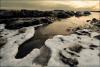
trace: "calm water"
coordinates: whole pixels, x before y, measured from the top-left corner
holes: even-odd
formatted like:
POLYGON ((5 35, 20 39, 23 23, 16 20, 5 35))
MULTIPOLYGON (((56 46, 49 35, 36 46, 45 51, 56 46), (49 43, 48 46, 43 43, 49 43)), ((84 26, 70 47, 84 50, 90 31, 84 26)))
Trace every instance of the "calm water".
POLYGON ((71 29, 73 29, 79 26, 84 26, 89 23, 85 21, 87 20, 91 20, 93 18, 99 18, 100 13, 92 13, 92 15, 88 16, 83 16, 78 18, 73 16, 74 17, 69 18, 56 21, 54 23, 40 27, 36 29, 35 34, 32 38, 23 43, 19 48, 19 49, 18 53, 16 57, 19 58, 21 58, 25 56, 32 51, 32 49, 36 48, 40 48, 44 45, 45 41, 49 38, 51 38, 55 35, 67 35, 73 32, 71 29))

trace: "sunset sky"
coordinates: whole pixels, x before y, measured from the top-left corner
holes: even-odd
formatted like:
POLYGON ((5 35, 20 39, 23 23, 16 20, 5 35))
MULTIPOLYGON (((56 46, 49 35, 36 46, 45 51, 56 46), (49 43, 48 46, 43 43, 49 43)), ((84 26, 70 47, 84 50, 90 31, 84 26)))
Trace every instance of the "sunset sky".
POLYGON ((99 8, 100 3, 99 0, 0 0, 1 5, 0 6, 1 9, 30 9, 30 10, 34 9, 43 10, 52 10, 56 9, 71 10, 93 10, 97 11, 100 10, 100 6, 99 8))

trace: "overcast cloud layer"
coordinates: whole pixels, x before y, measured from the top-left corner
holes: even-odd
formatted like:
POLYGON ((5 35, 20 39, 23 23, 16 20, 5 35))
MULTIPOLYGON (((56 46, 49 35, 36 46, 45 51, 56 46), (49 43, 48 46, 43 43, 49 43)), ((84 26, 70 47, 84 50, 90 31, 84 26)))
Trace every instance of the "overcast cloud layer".
POLYGON ((71 10, 92 10, 99 11, 100 9, 99 4, 100 6, 100 4, 99 0, 87 0, 89 1, 85 0, 0 0, 1 5, 0 8, 1 9, 27 9, 31 10, 35 9, 40 10, 52 10, 56 9, 71 10))

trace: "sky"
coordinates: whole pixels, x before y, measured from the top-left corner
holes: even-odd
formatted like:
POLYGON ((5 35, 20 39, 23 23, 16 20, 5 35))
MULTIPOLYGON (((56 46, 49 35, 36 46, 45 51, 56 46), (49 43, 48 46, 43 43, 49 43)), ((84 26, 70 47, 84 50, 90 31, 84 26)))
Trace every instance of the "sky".
POLYGON ((54 10, 58 9, 63 10, 90 10, 99 11, 100 9, 99 4, 100 6, 100 4, 99 0, 0 0, 1 5, 0 3, 0 9, 22 9, 35 10, 35 9, 38 10, 54 10))

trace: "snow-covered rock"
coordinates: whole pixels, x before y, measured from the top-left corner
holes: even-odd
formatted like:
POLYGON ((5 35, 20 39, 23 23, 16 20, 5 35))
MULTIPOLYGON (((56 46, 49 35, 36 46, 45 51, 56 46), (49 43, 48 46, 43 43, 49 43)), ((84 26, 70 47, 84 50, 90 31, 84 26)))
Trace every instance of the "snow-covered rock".
POLYGON ((68 67, 72 67, 70 66, 75 67, 73 66, 77 67, 75 66, 82 67, 91 67, 91 66, 95 67, 99 67, 100 66, 99 62, 100 54, 99 50, 100 52, 100 40, 96 38, 95 37, 95 36, 100 35, 100 34, 95 32, 84 30, 78 31, 80 34, 82 31, 86 33, 84 35, 76 34, 72 34, 67 36, 59 35, 55 36, 51 39, 48 39, 45 43, 46 46, 51 49, 51 57, 48 63, 48 66, 61 66, 61 67, 63 66, 68 67), (89 32, 90 36, 87 35, 89 32))
POLYGON ((100 47, 100 33, 95 32, 85 29, 76 31, 74 34, 69 35, 65 36, 61 35, 57 35, 55 36, 51 39, 46 40, 44 47, 43 47, 39 49, 33 49, 28 55, 23 58, 17 59, 15 57, 18 51, 18 47, 24 42, 32 37, 33 37, 35 32, 34 27, 30 26, 31 27, 26 27, 19 29, 15 30, 11 30, 5 29, 5 25, 1 24, 0 25, 0 66, 2 67, 7 66, 11 67, 13 66, 17 67, 21 66, 34 67, 41 67, 47 65, 47 67, 49 66, 58 67, 56 66, 63 67, 81 67, 89 67, 93 66, 94 67, 99 67, 100 65, 99 66, 100 51, 99 53, 100 47))
POLYGON ((1 67, 8 66, 12 67, 13 66, 18 66, 16 67, 21 66, 26 66, 31 67, 36 64, 32 64, 33 59, 39 55, 40 53, 39 49, 35 49, 29 54, 25 57, 21 59, 16 59, 15 56, 18 51, 18 47, 25 41, 29 39, 33 36, 34 36, 35 31, 34 28, 35 27, 28 27, 22 28, 18 30, 9 30, 5 29, 4 25, 2 24, 0 24, 0 28, 1 26, 0 30, 3 30, 0 32, 0 36, 3 38, 6 38, 7 42, 6 40, 6 44, 5 42, 4 45, 1 46, 0 51, 0 58, 1 56, 0 61, 0 65, 1 67))

